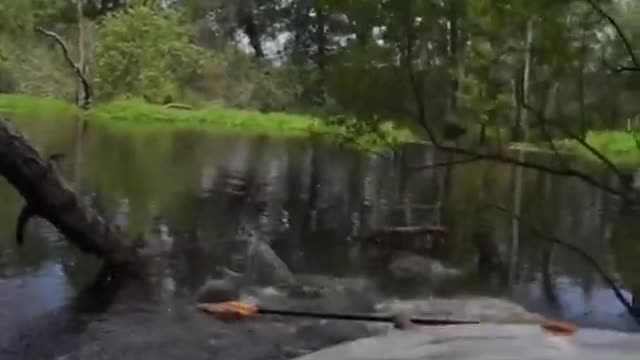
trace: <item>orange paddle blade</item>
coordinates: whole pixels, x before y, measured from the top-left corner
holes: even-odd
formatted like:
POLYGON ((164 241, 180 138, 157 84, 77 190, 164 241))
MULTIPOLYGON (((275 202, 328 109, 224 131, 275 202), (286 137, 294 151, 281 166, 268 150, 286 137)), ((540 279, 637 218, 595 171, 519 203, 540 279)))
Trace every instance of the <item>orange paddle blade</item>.
POLYGON ((577 327, 573 324, 566 322, 559 321, 553 320, 543 320, 540 325, 545 330, 555 335, 566 336, 571 336, 577 331, 577 327))
POLYGON ((241 320, 258 313, 258 306, 238 301, 229 301, 231 302, 213 303, 202 303, 197 305, 197 308, 203 311, 224 319, 241 320))

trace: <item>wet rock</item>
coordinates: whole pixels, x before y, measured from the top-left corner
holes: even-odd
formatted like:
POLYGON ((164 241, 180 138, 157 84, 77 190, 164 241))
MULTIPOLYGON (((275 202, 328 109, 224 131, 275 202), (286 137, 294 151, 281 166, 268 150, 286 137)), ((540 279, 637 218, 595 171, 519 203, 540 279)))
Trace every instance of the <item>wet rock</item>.
POLYGON ((239 286, 233 281, 229 279, 211 279, 206 281, 197 293, 197 301, 201 303, 209 303, 222 302, 236 300, 240 297, 240 293, 239 286))
POLYGON ((418 327, 411 321, 411 317, 410 314, 404 313, 397 313, 392 316, 392 320, 394 325, 394 328, 401 330, 408 330, 415 329, 418 327))
POLYGON ((274 251, 269 245, 261 241, 253 240, 249 243, 246 260, 247 268, 246 276, 253 284, 263 286, 288 286, 294 284, 295 280, 293 274, 284 262, 274 251))
POLYGON ((446 266, 437 260, 413 254, 406 254, 398 257, 391 262, 389 266, 389 270, 392 276, 397 280, 410 281, 427 281, 431 284, 436 286, 444 282, 456 279, 462 275, 461 271, 446 266))
POLYGON ((149 232, 146 233, 143 239, 144 247, 139 252, 144 255, 166 255, 172 252, 175 241, 174 237, 171 234, 168 225, 165 220, 158 217, 153 219, 153 224, 149 232))

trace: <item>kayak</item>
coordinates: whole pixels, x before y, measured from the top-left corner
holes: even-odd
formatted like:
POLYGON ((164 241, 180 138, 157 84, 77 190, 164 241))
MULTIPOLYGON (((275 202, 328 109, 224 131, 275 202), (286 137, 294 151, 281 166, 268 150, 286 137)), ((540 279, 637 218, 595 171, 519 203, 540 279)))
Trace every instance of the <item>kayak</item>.
POLYGON ((640 358, 640 334, 625 333, 607 330, 589 329, 581 329, 570 335, 559 335, 532 324, 487 324, 457 325, 434 327, 425 327, 404 331, 397 330, 381 335, 345 343, 297 358, 301 360, 420 360, 428 359, 491 360, 507 359, 532 360, 560 359, 565 360, 628 360, 640 358))

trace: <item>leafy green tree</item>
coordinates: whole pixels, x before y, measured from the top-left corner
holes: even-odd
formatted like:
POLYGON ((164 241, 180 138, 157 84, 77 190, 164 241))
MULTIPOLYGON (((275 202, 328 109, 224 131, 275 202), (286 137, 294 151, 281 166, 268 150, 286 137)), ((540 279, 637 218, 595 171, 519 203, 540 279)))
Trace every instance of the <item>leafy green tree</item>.
POLYGON ((99 97, 105 99, 128 95, 144 97, 153 102, 161 102, 178 97, 182 92, 181 83, 196 70, 200 63, 201 55, 199 49, 189 42, 189 27, 183 23, 179 13, 173 11, 154 9, 142 5, 108 15, 99 28, 95 53, 95 83, 99 97))

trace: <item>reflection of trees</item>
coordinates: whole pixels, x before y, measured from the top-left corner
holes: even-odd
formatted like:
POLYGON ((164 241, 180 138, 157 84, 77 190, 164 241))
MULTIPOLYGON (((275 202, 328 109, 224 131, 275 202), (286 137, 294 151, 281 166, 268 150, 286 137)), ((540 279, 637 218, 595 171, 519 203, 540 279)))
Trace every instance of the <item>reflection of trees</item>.
MULTIPOLYGON (((486 213, 476 213, 479 204, 486 202, 504 203, 515 199, 516 185, 520 183, 521 211, 533 223, 596 254, 608 254, 612 243, 619 272, 631 286, 638 272, 635 256, 640 250, 633 236, 638 233, 633 216, 614 223, 614 204, 609 196, 594 191, 580 182, 525 170, 519 180, 508 167, 484 163, 468 165, 449 172, 442 168, 419 172, 403 172, 398 169, 399 160, 381 156, 360 154, 323 145, 246 137, 211 137, 187 132, 154 132, 130 134, 97 126, 76 147, 84 150, 76 164, 77 176, 86 180, 86 188, 98 188, 111 203, 121 196, 130 197, 134 223, 139 231, 148 225, 153 215, 162 214, 179 233, 176 240, 183 246, 184 260, 181 264, 185 280, 213 271, 216 265, 225 265, 239 223, 255 229, 265 238, 274 242, 274 248, 290 264, 303 251, 312 268, 325 269, 333 266, 340 273, 347 267, 347 240, 356 233, 363 233, 387 224, 426 222, 429 216, 411 205, 434 204, 440 198, 449 215, 446 224, 451 231, 452 258, 467 265, 475 255, 483 255, 479 272, 501 265, 492 261, 503 260, 502 249, 514 235, 509 219, 486 213), (390 210, 402 203, 403 216, 395 219, 390 210)), ((520 243, 516 265, 523 278, 541 275, 540 252, 546 250, 533 237, 518 231, 520 243)), ((562 250, 554 261, 557 271, 581 280, 587 294, 597 279, 590 268, 562 250)), ((423 147, 415 146, 397 155, 406 158, 406 163, 439 162, 437 153, 423 147)), ((48 243, 35 240, 25 251, 34 266, 51 255, 48 243)), ((5 229, 12 229, 13 199, 3 208, 5 229)), ((77 259, 70 258, 67 267, 70 272, 83 272, 85 264, 73 264, 77 259)), ((548 288, 552 288, 553 276, 545 275, 548 288)), ((613 262, 601 256, 599 260, 614 268, 613 262)), ((10 231, 1 237, 11 238, 10 231)))
POLYGON ((553 271, 552 265, 553 253, 554 247, 546 245, 543 250, 542 253, 541 272, 542 278, 540 282, 541 283, 542 291, 548 303, 554 306, 560 306, 556 288, 554 284, 553 275, 552 271, 553 271))

